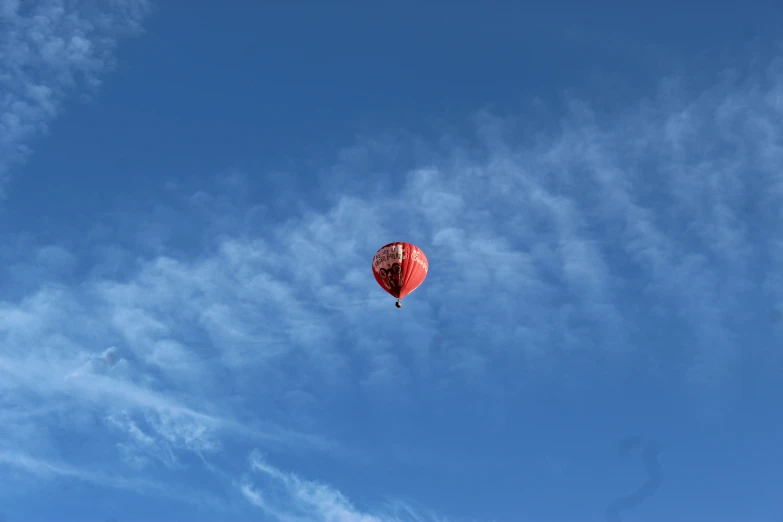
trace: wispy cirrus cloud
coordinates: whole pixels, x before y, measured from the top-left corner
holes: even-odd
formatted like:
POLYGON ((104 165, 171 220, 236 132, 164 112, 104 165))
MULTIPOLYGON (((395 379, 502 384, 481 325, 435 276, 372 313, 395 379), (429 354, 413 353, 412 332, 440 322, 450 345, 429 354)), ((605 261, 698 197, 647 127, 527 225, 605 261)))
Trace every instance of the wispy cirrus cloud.
POLYGON ((0 449, 0 464, 42 480, 75 480, 101 488, 127 490, 144 496, 172 498, 182 503, 192 503, 207 509, 223 511, 230 509, 226 502, 205 491, 201 491, 199 495, 194 495, 192 491, 183 491, 180 487, 145 478, 129 478, 117 473, 108 473, 104 471, 86 469, 47 459, 41 459, 22 453, 0 449))
POLYGON ((276 521, 287 522, 311 521, 316 522, 446 522, 446 519, 420 511, 404 503, 393 502, 372 512, 357 508, 353 503, 340 492, 328 485, 304 479, 293 473, 283 471, 269 464, 259 452, 253 452, 250 457, 251 474, 247 475, 239 487, 242 493, 249 502, 269 515, 276 521))
MULTIPOLYGON (((329 187, 331 204, 278 215, 235 196, 243 190, 202 187, 171 189, 176 201, 160 202, 166 212, 109 221, 71 246, 34 245, 17 259, 17 275, 56 257, 58 266, 88 265, 65 282, 57 269, 34 272, 42 283, 0 303, 0 396, 10 422, 0 427, 9 446, 41 459, 59 457, 56 416, 75 415, 67 431, 108 441, 73 462, 127 463, 136 474, 159 468, 186 484, 196 471, 239 477, 251 446, 282 454, 318 450, 391 463, 396 453, 425 454, 442 469, 451 449, 427 446, 427 439, 396 421, 403 407, 407 417, 423 416, 458 395, 512 397, 521 389, 554 382, 561 388, 586 390, 614 370, 637 371, 714 404, 735 393, 743 377, 733 370, 743 358, 742 335, 768 322, 769 308, 782 305, 783 232, 779 225, 783 207, 781 65, 777 63, 735 82, 723 81, 697 94, 667 86, 658 97, 610 118, 591 113, 588 103, 574 103, 558 131, 514 130, 515 118, 479 115, 474 147, 456 148, 457 139, 445 137, 443 149, 404 137, 371 144, 374 150, 417 150, 418 167, 393 172, 395 182, 367 180, 364 154, 352 153, 326 172, 357 183, 329 187), (397 311, 371 278, 368 263, 377 246, 401 238, 424 247, 432 267, 426 283, 397 311), (200 247, 183 249, 182 236, 200 247)), ((243 497, 277 520, 380 521, 430 520, 405 513, 375 514, 357 508, 332 487, 314 484, 273 466, 254 453, 251 475, 239 484, 243 497), (258 487, 260 479, 276 493, 258 487)), ((463 429, 478 418, 466 406, 450 419, 463 429)), ((779 367, 783 353, 773 350, 758 352, 769 368, 779 367)), ((501 420, 510 403, 499 400, 494 405, 501 420)), ((251 180, 236 176, 231 186, 252 186, 251 180)))
POLYGON ((47 133, 49 124, 62 110, 63 101, 81 88, 92 90, 100 85, 102 75, 113 66, 113 53, 118 38, 140 31, 140 23, 151 10, 152 4, 147 0, 115 0, 99 5, 75 5, 64 0, 45 0, 38 2, 21 2, 17 0, 1 0, 0 5, 0 121, 0 197, 8 178, 9 169, 22 161, 30 154, 32 141, 47 133))

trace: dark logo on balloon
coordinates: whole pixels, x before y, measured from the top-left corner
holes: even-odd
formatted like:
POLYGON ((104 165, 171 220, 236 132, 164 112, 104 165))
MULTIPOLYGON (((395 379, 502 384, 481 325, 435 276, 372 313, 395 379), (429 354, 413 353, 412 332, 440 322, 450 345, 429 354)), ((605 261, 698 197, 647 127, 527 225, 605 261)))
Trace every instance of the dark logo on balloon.
POLYGON ((621 440, 618 444, 619 453, 621 457, 627 457, 630 451, 637 448, 641 448, 642 459, 647 475, 647 480, 634 492, 618 499, 611 503, 607 509, 606 514, 606 522, 621 522, 620 513, 637 506, 656 492, 663 480, 663 471, 657 459, 659 450, 655 443, 646 442, 639 436, 630 436, 621 440))
POLYGON ((393 263, 388 269, 384 268, 379 269, 378 274, 385 287, 389 290, 397 293, 401 290, 403 283, 403 278, 401 265, 398 263, 393 263))

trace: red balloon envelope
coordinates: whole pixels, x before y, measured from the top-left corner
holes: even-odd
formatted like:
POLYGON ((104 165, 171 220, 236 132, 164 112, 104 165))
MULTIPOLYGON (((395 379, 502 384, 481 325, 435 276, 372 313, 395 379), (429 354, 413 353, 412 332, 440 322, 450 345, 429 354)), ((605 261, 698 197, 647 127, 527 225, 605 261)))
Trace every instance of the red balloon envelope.
POLYGON ((397 307, 401 306, 401 300, 420 286, 426 277, 428 270, 428 261, 423 251, 413 244, 401 242, 395 242, 382 246, 375 255, 372 264, 373 273, 377 282, 387 292, 398 299, 397 307))

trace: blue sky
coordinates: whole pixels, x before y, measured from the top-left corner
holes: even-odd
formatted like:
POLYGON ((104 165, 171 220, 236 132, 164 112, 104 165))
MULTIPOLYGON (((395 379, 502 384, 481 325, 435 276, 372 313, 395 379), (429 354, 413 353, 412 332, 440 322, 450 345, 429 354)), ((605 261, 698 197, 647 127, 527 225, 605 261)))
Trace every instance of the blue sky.
POLYGON ((244 2, 93 2, 0 0, 0 521, 468 522, 781 521, 783 320, 783 57, 780 53, 782 5, 771 2, 632 8, 605 3, 552 2, 535 10, 513 2, 402 4, 244 2), (376 249, 391 241, 412 241, 425 251, 431 266, 427 280, 398 310, 373 279, 369 264, 376 249))

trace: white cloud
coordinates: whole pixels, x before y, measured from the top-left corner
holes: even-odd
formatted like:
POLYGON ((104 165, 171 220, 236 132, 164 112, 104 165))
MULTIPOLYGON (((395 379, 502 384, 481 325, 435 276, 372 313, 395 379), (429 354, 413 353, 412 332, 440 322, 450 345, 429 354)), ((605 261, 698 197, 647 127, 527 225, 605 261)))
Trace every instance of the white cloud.
POLYGON ((260 453, 254 452, 250 459, 252 474, 241 483, 240 490, 248 501, 265 512, 279 522, 437 522, 446 520, 427 513, 420 513, 407 504, 398 502, 390 503, 373 513, 366 512, 356 507, 341 493, 329 485, 304 479, 294 474, 283 471, 269 464, 260 453), (255 484, 254 479, 263 483, 261 487, 255 484))
POLYGON ((49 124, 62 110, 63 101, 81 86, 92 89, 100 85, 100 78, 113 64, 112 54, 118 38, 140 31, 139 23, 151 9, 149 0, 113 0, 102 5, 100 9, 87 5, 75 6, 64 0, 47 0, 24 5, 17 1, 5 0, 0 6, 0 54, 3 58, 0 64, 0 164, 0 197, 3 193, 10 167, 23 161, 30 154, 32 141, 47 133, 49 124))
MULTIPOLYGON (((207 509, 225 511, 230 509, 226 502, 205 491, 196 492, 184 490, 176 485, 167 484, 152 480, 128 478, 124 474, 108 473, 97 470, 87 470, 62 463, 33 457, 15 450, 10 450, 0 447, 0 465, 4 465, 16 470, 20 470, 39 479, 61 479, 76 480, 87 483, 100 488, 112 488, 130 491, 148 497, 157 497, 172 498, 181 502, 196 505, 207 509)), ((7 484, 5 488, 9 491, 22 484, 7 484)))
MULTIPOLYGON (((47 287, 17 305, 0 302, 0 377, 0 386, 6 409, 27 411, 27 415, 0 427, 0 433, 20 447, 33 451, 42 449, 42 438, 48 438, 46 420, 52 409, 63 414, 84 412, 88 415, 83 427, 74 421, 71 432, 95 428, 91 415, 103 416, 123 432, 117 445, 126 453, 133 448, 146 458, 153 457, 168 465, 176 465, 176 453, 195 452, 202 456, 219 449, 218 432, 242 440, 263 441, 272 447, 329 447, 328 443, 318 438, 279 428, 259 419, 240 422, 225 410, 225 396, 221 393, 210 398, 210 388, 196 391, 205 384, 187 371, 187 363, 194 358, 182 345, 144 336, 158 331, 157 323, 145 330, 145 323, 138 323, 139 337, 130 337, 135 343, 150 339, 149 350, 133 345, 107 347, 109 342, 121 339, 127 328, 112 329, 111 308, 90 299, 90 293, 73 292, 61 287, 47 287), (145 439, 142 435, 155 438, 154 444, 141 444, 145 439), (37 424, 40 429, 35 437, 29 437, 37 424), (155 370, 165 363, 166 374, 155 370)), ((43 445, 47 447, 54 441, 48 440, 43 445)))

